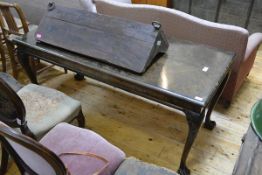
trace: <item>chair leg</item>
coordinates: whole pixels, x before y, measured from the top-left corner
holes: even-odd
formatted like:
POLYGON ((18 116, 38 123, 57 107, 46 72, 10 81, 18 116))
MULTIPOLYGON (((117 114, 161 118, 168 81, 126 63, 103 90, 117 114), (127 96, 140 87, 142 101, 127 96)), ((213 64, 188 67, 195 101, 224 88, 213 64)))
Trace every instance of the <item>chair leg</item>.
POLYGON ((9 155, 8 153, 3 146, 4 145, 1 145, 2 155, 1 162, 0 175, 4 175, 6 173, 8 165, 9 155))
POLYGON ((78 122, 78 126, 82 128, 85 128, 85 118, 83 114, 82 109, 80 109, 78 116, 76 118, 78 122))
POLYGON ((36 75, 37 70, 36 67, 36 59, 35 61, 33 57, 30 57, 29 60, 30 63, 29 63, 35 75, 36 75))
POLYGON ((17 64, 15 60, 14 48, 13 44, 12 44, 8 42, 6 42, 6 43, 8 50, 9 55, 11 63, 11 65, 13 73, 13 77, 16 78, 17 78, 18 74, 17 69, 16 63, 17 64))
POLYGON ((0 52, 2 63, 2 71, 5 72, 6 72, 6 60, 5 53, 3 47, 2 41, 0 39, 0 52))
POLYGON ((27 136, 33 138, 31 139, 37 140, 36 136, 31 132, 27 125, 27 123, 24 123, 23 126, 22 124, 20 128, 22 133, 27 136))

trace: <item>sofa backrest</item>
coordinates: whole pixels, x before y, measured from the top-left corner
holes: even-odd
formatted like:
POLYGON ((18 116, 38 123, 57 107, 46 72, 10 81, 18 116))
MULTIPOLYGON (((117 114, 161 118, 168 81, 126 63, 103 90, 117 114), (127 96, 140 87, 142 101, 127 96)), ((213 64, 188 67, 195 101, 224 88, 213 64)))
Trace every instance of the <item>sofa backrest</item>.
MULTIPOLYGON (((85 10, 92 12, 96 12, 96 7, 94 3, 94 0, 79 0, 80 4, 85 8, 85 10)), ((114 0, 114 1, 123 3, 127 3, 131 4, 133 2, 130 0, 114 0)))
MULTIPOLYGON (((3 0, 10 3, 18 3, 21 7, 25 14, 28 21, 33 24, 39 24, 40 21, 45 13, 46 13, 48 4, 50 2, 55 2, 56 5, 72 8, 86 10, 94 12, 96 12, 96 10, 95 6, 93 2, 95 0, 3 0)), ((131 3, 131 0, 115 0, 113 1, 127 3, 131 3)))
POLYGON ((188 40, 208 45, 230 51, 234 52, 236 54, 234 63, 233 68, 233 72, 237 71, 244 56, 248 39, 248 31, 243 28, 231 25, 221 24, 211 22, 192 16, 180 11, 163 7, 156 6, 150 5, 143 5, 127 4, 119 3, 107 0, 95 0, 97 11, 99 13, 108 15, 121 17, 142 22, 151 24, 152 21, 158 21, 162 24, 162 28, 169 39, 170 38, 174 37, 179 39, 188 40))

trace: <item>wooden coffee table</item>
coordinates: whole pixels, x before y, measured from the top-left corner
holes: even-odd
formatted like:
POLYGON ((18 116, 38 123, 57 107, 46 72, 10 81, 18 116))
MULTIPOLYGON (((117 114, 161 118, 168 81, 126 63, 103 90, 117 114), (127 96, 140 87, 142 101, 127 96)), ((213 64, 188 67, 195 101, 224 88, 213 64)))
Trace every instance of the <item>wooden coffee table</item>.
POLYGON ((158 102, 171 107, 175 108, 184 112, 188 123, 189 129, 187 139, 184 148, 179 169, 180 174, 185 175, 191 174, 189 170, 186 166, 186 162, 188 155, 203 121, 205 117, 204 127, 210 129, 215 128, 215 122, 210 120, 211 113, 218 99, 221 94, 230 74, 230 69, 233 59, 234 53, 223 51, 200 44, 174 39, 170 41, 170 45, 167 53, 156 60, 143 75, 139 75, 107 65, 89 58, 41 43, 37 43, 34 36, 35 31, 31 31, 22 37, 16 37, 13 41, 17 46, 17 52, 19 60, 33 84, 37 82, 36 76, 29 65, 29 56, 33 56, 48 62, 62 67, 105 83, 158 102))

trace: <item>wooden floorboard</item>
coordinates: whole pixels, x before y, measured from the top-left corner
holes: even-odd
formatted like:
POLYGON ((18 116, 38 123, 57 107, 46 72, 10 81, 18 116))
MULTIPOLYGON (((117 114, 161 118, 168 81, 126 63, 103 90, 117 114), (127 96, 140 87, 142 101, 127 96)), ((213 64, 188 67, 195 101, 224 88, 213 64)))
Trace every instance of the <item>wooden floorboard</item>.
MULTIPOLYGON (((74 80, 72 73, 64 74, 62 70, 60 71, 53 69, 38 76, 42 85, 57 89, 77 99, 81 102, 86 120, 87 127, 100 134, 114 144, 125 151, 128 156, 134 156, 143 160, 149 162, 175 170, 177 170, 186 136, 187 130, 187 124, 183 114, 175 110, 156 103, 128 93, 87 78, 83 81, 78 82, 74 80)), ((188 159, 188 164, 192 171, 192 175, 231 175, 238 154, 242 136, 248 128, 249 122, 249 113, 252 106, 256 101, 262 97, 262 46, 258 53, 253 69, 235 98, 230 108, 226 109, 218 105, 212 114, 212 118, 217 121, 217 127, 211 132, 202 127, 188 159)), ((20 74, 19 80, 23 83, 28 83, 28 80, 24 74, 20 74)), ((11 166, 8 174, 18 174, 14 166, 11 166)))

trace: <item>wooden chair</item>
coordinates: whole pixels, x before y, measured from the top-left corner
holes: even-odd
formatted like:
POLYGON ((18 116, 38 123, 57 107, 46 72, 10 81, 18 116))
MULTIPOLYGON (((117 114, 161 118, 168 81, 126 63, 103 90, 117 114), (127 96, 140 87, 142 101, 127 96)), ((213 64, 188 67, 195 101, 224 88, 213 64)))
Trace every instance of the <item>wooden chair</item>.
POLYGON ((5 41, 4 40, 3 35, 4 34, 0 33, 0 53, 2 64, 2 72, 6 72, 6 59, 5 55, 4 46, 5 41))
MULTIPOLYGON (((4 155, 5 161, 3 162, 8 162, 8 156, 6 155, 10 154, 18 167, 18 168, 22 174, 29 173, 27 174, 35 175, 39 173, 44 174, 46 174, 43 172, 55 172, 52 174, 62 175, 66 175, 66 169, 64 165, 60 159, 53 153, 35 141, 25 136, 16 133, 9 127, 2 123, 0 125, 0 134, 1 146, 6 148, 2 150, 2 158, 4 155), (37 172, 36 167, 30 166, 33 163, 30 161, 39 161, 37 162, 45 168, 41 171, 37 172), (30 156, 34 156, 34 160, 26 159, 26 155, 22 153, 28 153, 27 157, 30 156), (25 152, 19 153, 21 149, 25 152), (31 164, 27 165, 29 161, 31 164)), ((1 174, 4 174, 6 172, 1 171, 1 174)), ((1 164, 1 168, 6 165, 1 164)))
MULTIPOLYGON (((0 53, 2 64, 2 72, 6 72, 7 69, 6 64, 5 48, 6 47, 4 47, 6 43, 3 33, 1 28, 0 37, 0 53)), ((21 20, 15 17, 15 19, 14 17, 16 23, 19 30, 22 30, 23 28, 21 21, 21 20)), ((0 18, 4 18, 1 16, 0 16, 0 18)), ((1 19, 3 20, 5 19, 1 19)))
MULTIPOLYGON (((30 28, 34 28, 37 26, 33 25, 29 25, 29 24, 26 20, 25 16, 22 10, 18 4, 14 3, 12 3, 0 2, 0 10, 2 15, 0 17, 0 24, 7 48, 11 63, 13 74, 13 75, 16 79, 18 75, 16 57, 16 47, 11 41, 13 36, 17 36, 23 35, 29 32, 30 28), (13 14, 13 10, 17 13, 17 17, 13 14)), ((37 71, 36 72, 36 62, 32 57, 31 62, 31 66, 32 66, 35 73, 40 73, 53 66, 54 65, 50 65, 43 68, 37 71)), ((40 63, 38 59, 37 63, 40 63)))
POLYGON ((9 38, 10 35, 22 35, 28 32, 29 30, 28 24, 26 21, 25 15, 24 14, 21 8, 16 4, 12 4, 4 2, 0 2, 0 8, 1 14, 0 19, 0 23, 2 31, 7 47, 11 63, 13 74, 14 77, 17 78, 17 64, 15 60, 15 47, 11 42, 9 38), (18 15, 18 19, 19 18, 22 25, 22 29, 19 28, 12 11, 13 8, 18 15))
MULTIPOLYGON (((80 127, 85 127, 85 119, 82 112, 80 102, 71 98, 60 92, 56 90, 45 87, 32 84, 27 85, 23 87, 16 92, 12 89, 8 83, 2 78, 3 74, 9 76, 5 73, 0 73, 0 121, 4 122, 10 126, 15 128, 19 128, 21 132, 33 138, 38 140, 47 132, 57 124, 61 122, 70 122, 76 118, 80 127)), ((9 78, 11 81, 16 82, 10 75, 9 78)), ((2 162, 4 165, 7 164, 2 162)))
POLYGON ((14 160, 21 174, 40 175, 69 175, 67 174, 82 175, 92 174, 95 172, 99 171, 105 174, 113 174, 120 164, 125 158, 125 154, 118 148, 108 142, 99 135, 89 130, 80 128, 64 123, 59 124, 52 129, 39 143, 30 138, 16 132, 13 129, 1 122, 0 123, 0 140, 5 149, 4 155, 10 154, 14 160), (73 135, 78 137, 72 137, 73 135))
POLYGON ((38 139, 42 137, 45 133, 57 124, 64 121, 70 122, 76 118, 80 127, 85 127, 85 119, 83 115, 80 102, 71 98, 63 93, 53 89, 47 87, 31 84, 24 86, 16 92, 12 89, 8 83, 3 79, 1 74, 5 74, 0 72, 0 120, 6 123, 10 126, 20 128, 21 132, 33 138, 38 139))

